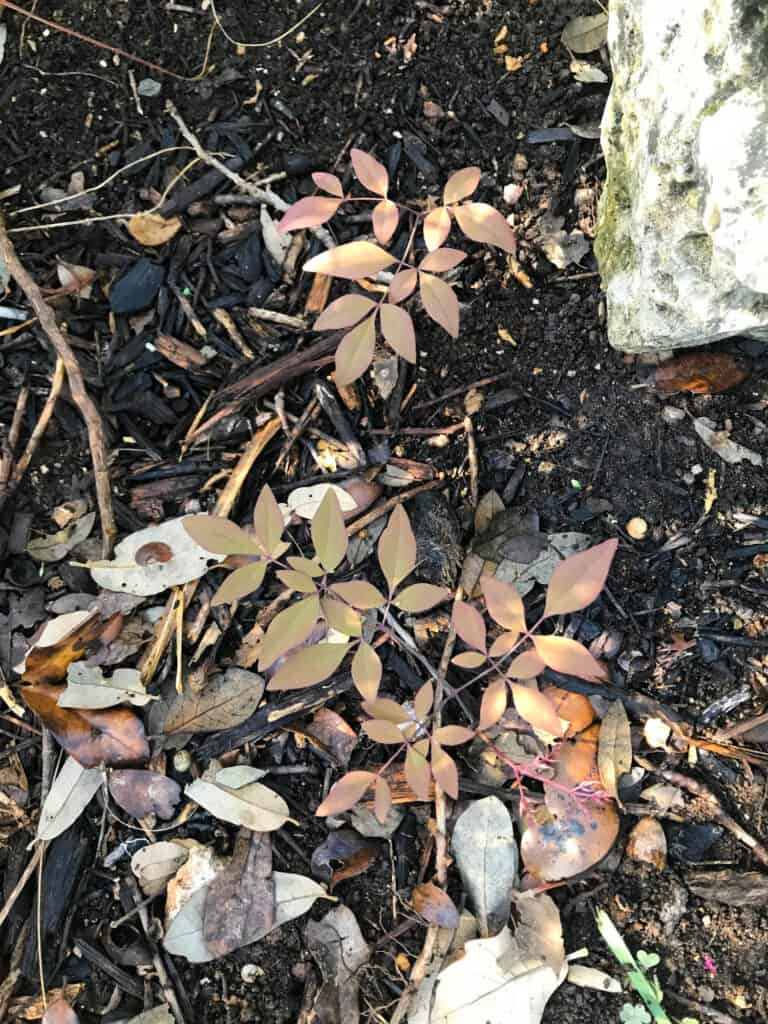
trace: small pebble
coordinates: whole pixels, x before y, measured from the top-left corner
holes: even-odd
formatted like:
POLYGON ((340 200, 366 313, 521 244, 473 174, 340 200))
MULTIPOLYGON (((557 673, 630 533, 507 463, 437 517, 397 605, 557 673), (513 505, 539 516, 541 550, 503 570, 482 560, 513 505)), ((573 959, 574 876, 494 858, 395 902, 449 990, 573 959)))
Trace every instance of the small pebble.
POLYGON ((161 93, 162 87, 162 83, 151 78, 143 78, 138 84, 137 91, 139 96, 149 98, 157 97, 161 93))
POLYGON ((634 517, 626 524, 626 531, 632 539, 640 541, 646 538, 648 531, 648 524, 646 520, 641 517, 634 517))
POLYGON ((671 424, 679 422, 685 418, 685 411, 674 406, 669 405, 665 405, 662 411, 662 419, 666 422, 671 424))
POLYGON ((178 772, 183 773, 189 772, 192 765, 192 758, 188 750, 182 749, 174 753, 173 762, 174 769, 178 772))
POLYGON ((264 972, 262 968, 255 964, 251 963, 246 963, 241 970, 241 978, 244 983, 251 984, 259 978, 264 976, 264 972))

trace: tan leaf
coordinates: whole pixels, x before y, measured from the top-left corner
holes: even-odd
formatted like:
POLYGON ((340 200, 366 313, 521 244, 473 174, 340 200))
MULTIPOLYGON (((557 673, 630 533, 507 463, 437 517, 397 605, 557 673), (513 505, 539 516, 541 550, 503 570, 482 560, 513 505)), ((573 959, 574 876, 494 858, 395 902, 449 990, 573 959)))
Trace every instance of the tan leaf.
POLYGON ((608 27, 608 16, 605 12, 600 14, 575 17, 567 23, 561 34, 561 40, 564 46, 574 53, 582 54, 591 52, 600 48, 606 42, 608 27))
POLYGON ((386 599, 376 587, 364 580, 355 580, 347 582, 336 583, 331 586, 332 591, 349 604, 358 609, 365 610, 382 607, 386 604, 386 599))
POLYGON ((314 330, 331 330, 351 327, 358 323, 364 316, 375 308, 376 304, 373 300, 364 296, 351 294, 340 297, 330 304, 314 323, 314 330))
POLYGON ((492 657, 497 658, 503 657, 511 652, 516 646, 519 640, 519 633, 515 631, 505 632, 494 639, 489 652, 492 657))
POLYGON ((274 556, 280 545, 285 527, 283 516, 277 501, 268 485, 264 485, 259 494, 253 514, 254 532, 266 554, 274 556))
POLYGON ((375 275, 395 262, 395 257, 375 244, 367 241, 357 241, 344 244, 313 257, 304 266, 304 271, 323 274, 352 280, 375 275))
POLYGON ((459 333, 459 324, 460 314, 458 301, 452 288, 443 280, 430 274, 419 272, 419 278, 420 292, 425 311, 436 322, 444 328, 451 337, 457 338, 459 333))
POLYGON ((301 593, 310 594, 317 592, 317 587, 313 580, 304 573, 293 570, 280 570, 275 573, 276 577, 281 580, 287 588, 297 591, 301 593))
POLYGON ((380 824, 385 824, 392 805, 392 795, 389 786, 384 778, 380 776, 376 780, 375 787, 374 810, 375 815, 380 824))
POLYGON ((431 770, 428 761, 413 746, 409 746, 405 757, 404 769, 407 782, 419 799, 425 801, 430 799, 431 770))
POLYGON ((606 676, 605 668, 590 653, 583 645, 574 640, 562 637, 534 635, 532 639, 537 653, 547 666, 555 671, 591 680, 604 680, 606 676))
POLYGON ((409 721, 410 717, 400 704, 389 698, 378 698, 374 700, 363 702, 363 709, 369 715, 374 718, 380 718, 398 724, 404 723, 409 721))
POLYGON ((506 710, 508 698, 507 691, 507 684, 505 680, 499 679, 489 685, 483 694, 480 710, 478 730, 485 730, 496 724, 501 718, 506 710))
POLYGON ((402 744, 404 740, 403 732, 393 723, 380 719, 374 719, 363 724, 363 731, 375 742, 383 744, 402 744))
POLYGON ((443 201, 446 205, 457 202, 468 197, 474 193, 478 186, 481 175, 481 168, 474 166, 470 166, 453 173, 448 179, 444 188, 443 201))
POLYGON ((369 316, 343 337, 336 351, 335 362, 335 382, 340 386, 351 384, 366 372, 373 359, 376 338, 375 321, 374 316, 369 316))
POLYGON ((313 578, 318 578, 324 575, 324 571, 316 560, 301 557, 291 556, 286 559, 292 569, 313 578))
POLYGON ((390 241, 397 228, 399 217, 399 211, 397 205, 390 200, 384 199, 373 208, 372 221, 375 237, 383 245, 390 241))
POLYGON ((317 557, 325 570, 332 573, 345 557, 348 544, 347 534, 343 516, 335 491, 328 490, 311 521, 311 534, 317 557))
POLYGON ((386 527, 380 537, 377 550, 380 567, 388 583, 390 595, 397 587, 412 571, 416 563, 416 541, 407 514, 401 504, 395 508, 386 527))
POLYGON ((513 659, 506 668, 506 675, 512 679, 531 679, 540 674, 545 667, 545 663, 539 655, 533 650, 529 650, 524 652, 513 659))
POLYGON ((571 556, 558 564, 553 573, 549 583, 544 613, 545 616, 565 614, 584 609, 596 599, 604 587, 618 544, 617 539, 611 539, 587 550, 571 556))
POLYGON ((351 674, 356 687, 365 700, 371 701, 376 699, 382 675, 382 665, 378 654, 369 644, 361 642, 356 651, 351 664, 351 674))
POLYGON ((489 615, 500 625, 505 629, 520 633, 524 632, 526 628, 524 607, 522 599, 515 587, 494 577, 484 575, 480 580, 480 585, 489 615))
POLYGON ((475 651, 467 651, 455 656, 451 659, 451 663, 460 668, 469 669, 469 670, 478 668, 486 663, 487 658, 485 654, 475 651))
POLYGON ((280 828, 289 818, 288 806, 279 795, 257 781, 248 783, 236 788, 221 784, 217 781, 218 775, 214 781, 196 779, 185 787, 185 795, 190 799, 204 808, 217 819, 239 825, 256 832, 268 832, 280 828))
POLYGON ((446 892, 430 882, 418 884, 414 889, 412 895, 413 909, 427 922, 442 928, 457 929, 459 921, 459 914, 455 905, 446 892))
POLYGON ((483 617, 475 607, 464 601, 459 601, 454 604, 452 615, 453 624, 457 634, 468 646, 482 652, 486 652, 486 626, 483 617))
POLYGON ((454 725, 443 726, 434 732, 434 738, 439 744, 448 746, 459 745, 468 742, 474 738, 475 734, 473 730, 462 726, 454 725))
POLYGON ((342 183, 336 175, 323 172, 313 172, 312 179, 315 185, 335 197, 341 198, 344 196, 342 183))
MULTIPOLYGON (((343 513, 354 512, 358 507, 355 498, 341 487, 334 484, 329 483, 305 487, 298 487, 291 491, 286 502, 290 510, 302 519, 312 520, 326 494, 330 489, 336 496, 343 513)), ((312 575, 308 568, 299 571, 305 571, 312 575)), ((322 575, 321 571, 316 575, 322 575)))
POLYGON ((182 226, 182 220, 177 216, 167 219, 158 213, 148 212, 133 215, 128 221, 127 228, 132 237, 142 245, 153 247, 162 245, 171 240, 178 233, 182 226))
POLYGON ((232 728, 242 723, 254 713, 264 693, 265 683, 260 675, 232 665, 224 671, 209 678, 203 691, 196 692, 186 687, 181 694, 176 694, 170 702, 163 725, 164 734, 216 732, 232 728))
POLYGON ((515 233, 502 215, 490 205, 485 203, 469 203, 464 205, 454 207, 453 211, 460 229, 470 239, 497 247, 511 254, 515 253, 517 245, 515 233))
POLYGON ((231 604, 256 591, 260 587, 265 575, 267 563, 263 560, 258 560, 234 570, 230 573, 217 590, 211 601, 211 605, 215 607, 224 604, 231 604))
POLYGON ((434 699, 434 689, 431 682, 427 681, 419 689, 415 695, 414 700, 414 711, 418 719, 424 719, 432 707, 434 699))
POLYGON ((269 626, 262 645, 259 661, 259 667, 262 671, 270 666, 283 654, 304 642, 312 632, 320 616, 320 604, 317 595, 312 595, 279 613, 269 626))
POLYGON ((410 313, 391 303, 384 303, 380 310, 380 323, 382 334, 385 340, 395 352, 409 362, 415 364, 416 360, 416 346, 414 325, 410 313))
POLYGON ((321 604, 323 614, 329 627, 346 636, 359 638, 362 634, 362 622, 359 614, 348 605, 331 597, 322 597, 321 604))
POLYGON ((457 266, 466 258, 467 254, 461 250, 450 248, 438 248, 434 251, 429 253, 424 257, 419 265, 420 269, 436 273, 449 271, 457 266))
POLYGON ((597 763, 601 781, 606 792, 610 794, 614 799, 619 800, 618 785, 622 775, 630 771, 632 766, 632 748, 630 724, 622 700, 617 700, 611 703, 601 722, 598 745, 597 763))
POLYGON ((459 794, 458 772, 454 760, 442 748, 439 743, 433 739, 431 743, 431 759, 432 773, 435 780, 449 797, 456 800, 459 794))
POLYGON ((376 776, 373 772, 363 771, 354 771, 348 773, 333 786, 325 799, 320 805, 315 812, 317 816, 324 816, 335 815, 352 808, 371 786, 375 784, 376 776))
POLYGON ((423 234, 426 247, 431 252, 443 245, 451 230, 451 218, 447 209, 441 206, 434 209, 428 213, 423 222, 423 234))
POLYGON ((402 301, 412 293, 416 286, 418 279, 418 272, 414 269, 408 269, 397 272, 393 277, 389 287, 388 297, 392 303, 397 303, 402 301))
POLYGON ((360 183, 376 195, 386 197, 389 183, 388 176, 386 169, 381 163, 368 153, 357 148, 351 148, 350 156, 354 173, 360 183))
POLYGON ((229 519, 211 515, 201 514, 185 517, 182 521, 183 528, 196 543, 212 553, 227 555, 234 554, 262 554, 260 548, 256 541, 240 527, 229 519))
POLYGON ((334 673, 343 660, 349 648, 348 643, 321 643, 303 650, 287 658, 268 685, 267 689, 273 691, 299 689, 324 681, 334 673))
POLYGON ((426 583, 419 583, 407 587, 398 594, 393 603, 404 612, 417 613, 426 611, 447 600, 451 595, 451 591, 446 588, 426 583))
POLYGON ((339 199, 320 196, 308 196, 300 199, 289 207, 285 212, 277 225, 278 231, 283 232, 295 231, 303 228, 321 225, 334 216, 343 200, 339 199))
POLYGON ((518 714, 536 730, 541 730, 559 738, 563 733, 564 727, 552 704, 546 696, 532 687, 523 686, 519 684, 512 684, 511 689, 514 703, 518 714))
POLYGON ((68 757, 52 784, 41 809, 37 830, 36 839, 43 841, 50 841, 68 829, 79 817, 102 784, 104 778, 99 768, 85 768, 73 757, 68 757))

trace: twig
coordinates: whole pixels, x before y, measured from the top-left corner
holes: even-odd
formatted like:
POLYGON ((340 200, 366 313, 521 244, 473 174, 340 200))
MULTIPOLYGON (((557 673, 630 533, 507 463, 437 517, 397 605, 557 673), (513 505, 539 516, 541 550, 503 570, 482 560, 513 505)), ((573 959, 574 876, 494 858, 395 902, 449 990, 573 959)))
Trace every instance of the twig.
POLYGON ((53 413, 58 399, 62 390, 65 378, 65 364, 59 356, 56 362, 49 395, 25 448, 24 452, 15 465, 11 481, 11 488, 15 489, 21 481, 38 447, 53 413))
POLYGON ((320 406, 317 398, 313 398, 306 407, 288 435, 275 463, 275 470, 279 469, 287 457, 292 447, 305 431, 310 422, 318 413, 320 406))
POLYGON ((13 889, 8 896, 3 907, 0 911, 0 926, 2 926, 25 887, 29 879, 34 872, 42 856, 44 844, 41 843, 37 846, 33 855, 13 889))
POLYGON ((18 442, 30 392, 28 385, 24 384, 20 389, 8 434, 3 443, 0 459, 0 503, 6 498, 12 474, 16 447, 18 442))
POLYGON ((148 943, 154 966, 165 998, 169 1005, 178 1024, 185 1024, 187 1018, 183 1012, 174 986, 166 968, 162 953, 158 945, 152 928, 147 909, 148 900, 142 900, 135 879, 128 875, 125 880, 125 884, 137 912, 148 943))
POLYGON ((347 535, 352 536, 359 532, 377 519, 386 514, 392 509, 406 502, 420 493, 444 487, 446 480, 439 479, 424 483, 404 492, 397 494, 371 509, 358 519, 347 525, 347 535))
POLYGON ((94 471, 94 479, 103 535, 102 554, 105 559, 110 556, 117 531, 113 509, 107 461, 107 451, 102 420, 97 408, 86 390, 80 366, 71 348, 57 322, 53 311, 44 298, 38 286, 21 263, 6 230, 4 220, 0 217, 0 262, 4 262, 12 276, 26 297, 37 317, 42 328, 65 366, 71 394, 86 423, 94 471))
POLYGON ((463 424, 466 433, 468 456, 470 475, 470 502, 473 509, 477 508, 479 500, 479 477, 477 447, 472 419, 469 415, 464 418, 463 424))
POLYGON ((333 392, 329 384, 323 380, 315 382, 315 395, 326 415, 330 420, 340 440, 347 448, 350 454, 355 460, 358 467, 362 468, 367 465, 367 459, 363 448, 333 392))

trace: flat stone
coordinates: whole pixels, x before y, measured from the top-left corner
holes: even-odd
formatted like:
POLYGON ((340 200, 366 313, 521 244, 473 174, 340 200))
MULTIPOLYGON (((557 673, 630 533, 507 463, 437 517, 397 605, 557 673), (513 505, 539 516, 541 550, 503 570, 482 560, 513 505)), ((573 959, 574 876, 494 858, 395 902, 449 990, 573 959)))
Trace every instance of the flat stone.
POLYGON ((602 124, 602 143, 607 165, 607 184, 601 199, 595 248, 607 296, 608 334, 612 346, 625 351, 659 351, 698 345, 738 334, 768 341, 768 249, 764 243, 768 226, 768 6, 750 0, 722 0, 715 5, 686 0, 672 4, 651 0, 614 0, 610 6, 608 41, 613 69, 613 83, 602 124))
POLYGON ((115 314, 129 315, 145 309, 154 301, 165 279, 165 269, 145 256, 137 261, 115 282, 110 291, 110 307, 115 314))

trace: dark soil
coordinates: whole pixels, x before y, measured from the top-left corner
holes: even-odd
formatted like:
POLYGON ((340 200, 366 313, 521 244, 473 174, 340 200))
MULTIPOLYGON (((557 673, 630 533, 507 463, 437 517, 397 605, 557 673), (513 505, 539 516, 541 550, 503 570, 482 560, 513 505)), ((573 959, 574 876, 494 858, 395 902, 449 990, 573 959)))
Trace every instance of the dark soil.
MULTIPOLYGON (((535 245, 537 221, 546 208, 589 233, 604 171, 596 140, 530 144, 532 130, 598 122, 609 87, 576 83, 558 36, 568 18, 597 9, 588 0, 329 3, 278 46, 238 52, 217 32, 212 41, 210 73, 201 81, 168 78, 5 12, 8 37, 0 82, 0 191, 21 186, 3 205, 11 227, 37 228, 13 236, 21 256, 42 287, 58 288, 57 260, 95 268, 105 285, 144 253, 118 220, 103 219, 64 229, 44 210, 14 213, 39 201, 44 185, 67 189, 73 170, 91 187, 115 175, 73 219, 145 210, 190 160, 190 153, 167 153, 116 175, 143 153, 180 144, 163 104, 170 97, 209 150, 231 154, 251 149, 245 171, 260 177, 301 164, 302 172, 272 186, 288 201, 312 190, 307 171, 328 168, 353 144, 394 162, 402 140, 396 183, 403 196, 435 191, 408 154, 415 145, 438 181, 469 163, 485 169, 480 197, 505 210, 500 194, 508 182, 525 186, 516 207, 525 288, 495 255, 474 244, 458 282, 463 328, 456 343, 423 317, 418 323, 417 393, 400 426, 443 426, 463 418, 463 394, 419 412, 418 404, 499 374, 485 398, 513 388, 507 403, 475 414, 481 490, 503 491, 518 465, 527 470, 514 507, 537 512, 546 531, 578 530, 621 540, 609 587, 590 615, 590 635, 613 629, 621 644, 610 665, 615 684, 646 694, 708 730, 763 711, 768 674, 765 562, 735 549, 751 541, 764 545, 766 521, 743 529, 737 515, 768 516, 764 474, 747 463, 730 467, 697 439, 690 418, 705 414, 751 449, 765 450, 765 350, 737 339, 723 347, 751 361, 750 378, 723 395, 659 397, 646 380, 653 370, 608 348, 603 303, 593 255, 559 272, 535 245), (128 71, 163 83, 160 97, 133 100, 128 71), (505 25, 507 54, 526 59, 510 74, 493 42, 505 25), (736 712, 704 714, 713 702, 744 690, 736 712), (645 541, 630 540, 624 526, 637 515, 650 525, 645 541), (436 122, 424 117, 425 99, 451 114, 436 122), (718 495, 711 512, 703 514, 710 470, 718 495), (665 405, 686 411, 676 423, 661 415, 665 405), (684 652, 669 651, 680 638, 696 641, 684 652)), ((205 481, 230 461, 265 406, 247 406, 241 431, 192 451, 196 466, 149 497, 136 494, 138 471, 175 464, 180 440, 207 394, 244 376, 249 368, 211 314, 225 305, 245 331, 249 304, 300 315, 311 282, 305 275, 292 284, 245 281, 227 264, 221 212, 208 198, 184 214, 184 230, 155 255, 191 300, 220 356, 202 371, 187 372, 145 348, 159 322, 142 327, 111 318, 103 293, 61 307, 90 385, 109 423, 119 524, 124 533, 188 509, 205 481)), ((657 951, 670 1012, 723 1020, 766 1021, 768 910, 702 901, 685 887, 688 872, 710 866, 755 869, 750 852, 723 831, 691 866, 691 845, 667 822, 671 859, 662 873, 615 853, 601 870, 552 891, 562 911, 567 950, 590 949, 589 963, 619 975, 594 927, 594 909, 606 908, 632 947, 657 951), (674 1003, 674 992, 700 1007, 674 1003)), ((6 675, 36 622, 11 636, 11 605, 34 587, 48 602, 61 592, 93 589, 89 574, 63 563, 43 572, 23 552, 27 531, 51 532, 50 510, 91 490, 89 451, 77 409, 67 400, 60 402, 42 450, 0 528, 14 531, 0 586, 0 629, 6 628, 0 662, 6 675)), ((299 918, 248 949, 201 967, 175 962, 197 1021, 272 1024, 297 1020, 309 964, 299 918), (263 971, 251 985, 240 980, 244 963, 263 971)), ((361 982, 363 1020, 388 1020, 422 938, 420 924, 393 940, 386 935, 408 917, 403 902, 417 876, 425 829, 412 811, 404 821, 418 843, 394 842, 398 899, 393 898, 393 863, 384 855, 359 877, 341 882, 335 894, 354 911, 374 954, 361 982)), ((176 12, 154 2, 55 4, 40 0, 37 12, 192 78, 201 68, 211 21, 196 5, 176 12)), ((100 923, 122 915, 113 880, 128 862, 105 869, 102 855, 132 834, 112 823, 96 862, 100 811, 83 819, 84 852, 47 983, 86 982, 78 1003, 85 1020, 99 1020, 115 982, 69 950, 78 937, 95 944, 100 923)), ((370 434, 390 426, 380 399, 370 391, 354 425, 366 447, 386 440, 395 455, 430 463, 449 480, 448 495, 469 525, 469 478, 462 434, 438 448, 409 433, 370 434)), ((765 771, 705 752, 691 765, 671 754, 668 763, 706 782, 750 833, 764 835, 765 771)), ((34 392, 26 420, 32 425, 47 393, 53 363, 43 339, 33 330, 0 338, 0 423, 8 426, 22 379, 34 392)), ((301 825, 286 830, 294 842, 275 841, 275 868, 308 873, 308 858, 326 832, 311 812, 321 798, 321 771, 280 778, 301 825)), ((231 36, 245 40, 276 37, 310 7, 249 0, 219 0, 219 15, 231 36)), ((565 984, 547 1006, 545 1022, 616 1021, 623 999, 565 984)), ((306 455, 285 474, 261 459, 242 497, 240 519, 263 481, 277 488, 317 472, 306 455)), ((287 732, 253 753, 255 762, 318 763, 287 732)), ((16 833, 0 850, 6 897, 26 862, 28 833, 16 833)), ((251 338, 264 364, 296 347, 296 333, 274 331, 251 338)), ((194 344, 199 341, 166 289, 165 330, 194 344)), ((229 851, 232 834, 205 816, 187 832, 229 851)), ((310 396, 314 372, 286 387, 286 406, 298 414, 310 396)), ((22 898, 9 922, 6 957, 33 905, 22 898)), ((35 960, 26 964, 16 995, 38 991, 35 960)), ((39 747, 30 745, 22 757, 31 781, 40 779, 39 747)), ((4 714, 0 745, 28 737, 4 714)), ((332 707, 355 724, 358 700, 342 696, 332 707)), ((206 169, 196 164, 184 180, 194 182, 206 169)), ((124 995, 127 1016, 141 1006, 124 995)), ((131 925, 123 943, 137 941, 131 925)))

